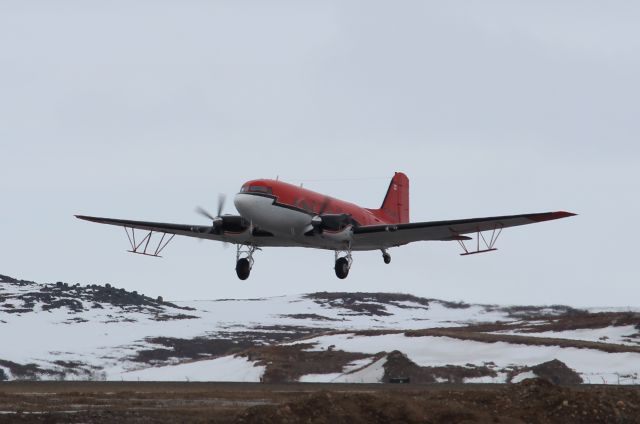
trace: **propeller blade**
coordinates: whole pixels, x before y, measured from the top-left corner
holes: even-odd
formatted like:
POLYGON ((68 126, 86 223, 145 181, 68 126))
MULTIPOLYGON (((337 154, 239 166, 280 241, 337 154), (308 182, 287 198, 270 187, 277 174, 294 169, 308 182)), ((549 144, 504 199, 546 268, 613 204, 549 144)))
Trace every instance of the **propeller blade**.
POLYGON ((318 215, 322 215, 325 211, 329 205, 331 199, 329 196, 325 196, 324 200, 322 204, 318 213, 318 215))
POLYGON ((203 208, 199 206, 195 209, 196 213, 197 213, 211 220, 211 221, 215 220, 215 217, 214 217, 207 211, 203 208))
POLYGON ((217 213, 218 211, 218 216, 221 216, 224 206, 226 199, 226 195, 222 193, 218 195, 218 208, 217 213))

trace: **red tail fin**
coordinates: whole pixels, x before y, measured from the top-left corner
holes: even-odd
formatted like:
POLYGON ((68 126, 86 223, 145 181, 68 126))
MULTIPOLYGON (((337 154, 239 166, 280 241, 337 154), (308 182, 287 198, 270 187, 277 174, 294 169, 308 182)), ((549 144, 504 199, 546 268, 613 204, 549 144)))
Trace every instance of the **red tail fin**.
POLYGON ((392 180, 380 210, 385 214, 392 223, 406 223, 410 222, 409 211, 409 179, 404 173, 396 172, 392 180))

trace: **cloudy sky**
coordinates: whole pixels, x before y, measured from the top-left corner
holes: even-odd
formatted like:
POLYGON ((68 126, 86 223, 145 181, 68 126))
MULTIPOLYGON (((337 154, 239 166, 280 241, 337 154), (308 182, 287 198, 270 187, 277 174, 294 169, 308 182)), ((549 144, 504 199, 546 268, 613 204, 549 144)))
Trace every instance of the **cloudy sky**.
MULTIPOLYGON (((625 1, 399 1, 56 1, 0 0, 0 273, 42 282, 107 283, 173 299, 252 297, 314 291, 395 291, 468 302, 592 305, 638 305, 640 294, 635 223, 640 212, 640 118, 640 5, 625 1), (72 215, 78 213, 119 218, 200 224, 208 223, 193 212, 197 204, 214 210, 218 193, 235 194, 246 179, 276 177, 370 207, 379 207, 393 171, 404 171, 411 179, 412 221, 422 221, 562 210, 580 213, 577 217, 504 231, 495 253, 460 258, 457 243, 419 243, 392 250, 393 264, 384 266, 379 252, 358 253, 348 280, 335 279, 332 252, 297 249, 268 249, 259 253, 250 279, 242 283, 235 277, 235 251, 212 242, 177 237, 161 259, 131 256, 123 229, 78 221, 72 215)), ((224 212, 235 212, 231 201, 224 212)))

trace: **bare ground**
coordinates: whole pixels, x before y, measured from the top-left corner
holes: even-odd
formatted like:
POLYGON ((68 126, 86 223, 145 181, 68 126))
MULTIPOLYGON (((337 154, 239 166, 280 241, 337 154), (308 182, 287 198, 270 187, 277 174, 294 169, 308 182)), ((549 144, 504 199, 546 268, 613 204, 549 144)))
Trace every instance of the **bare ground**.
POLYGON ((530 380, 514 385, 466 385, 452 384, 422 385, 382 384, 378 385, 202 383, 176 383, 62 382, 13 382, 0 384, 0 423, 144 423, 167 422, 196 423, 360 423, 423 423, 440 424, 485 423, 530 424, 563 423, 640 423, 640 388, 620 386, 556 386, 541 380, 530 380))

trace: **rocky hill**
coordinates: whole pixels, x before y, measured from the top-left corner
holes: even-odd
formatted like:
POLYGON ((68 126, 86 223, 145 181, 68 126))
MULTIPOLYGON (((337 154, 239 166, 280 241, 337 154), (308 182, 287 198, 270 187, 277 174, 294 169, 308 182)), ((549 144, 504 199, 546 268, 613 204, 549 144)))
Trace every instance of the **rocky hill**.
POLYGON ((0 379, 132 380, 310 382, 518 382, 535 375, 557 383, 640 384, 640 314, 638 310, 582 310, 564 306, 506 306, 466 304, 393 293, 319 293, 258 299, 223 299, 171 303, 107 285, 41 284, 0 275, 0 379))

